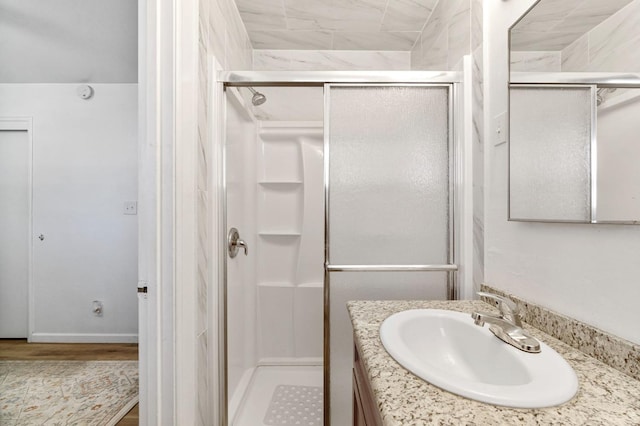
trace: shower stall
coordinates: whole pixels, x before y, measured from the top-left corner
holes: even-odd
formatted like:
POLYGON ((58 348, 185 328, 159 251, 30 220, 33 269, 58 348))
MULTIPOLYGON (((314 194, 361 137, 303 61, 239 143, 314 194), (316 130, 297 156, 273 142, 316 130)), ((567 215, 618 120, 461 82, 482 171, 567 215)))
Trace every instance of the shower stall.
POLYGON ((459 224, 461 197, 455 190, 461 179, 462 130, 459 105, 462 92, 462 72, 414 72, 368 73, 334 72, 235 72, 220 74, 218 89, 222 102, 217 119, 224 129, 218 144, 223 167, 220 176, 222 221, 219 232, 229 237, 224 243, 223 280, 220 290, 220 361, 222 425, 346 425, 351 423, 353 342, 346 301, 358 299, 456 299, 458 290, 459 224))

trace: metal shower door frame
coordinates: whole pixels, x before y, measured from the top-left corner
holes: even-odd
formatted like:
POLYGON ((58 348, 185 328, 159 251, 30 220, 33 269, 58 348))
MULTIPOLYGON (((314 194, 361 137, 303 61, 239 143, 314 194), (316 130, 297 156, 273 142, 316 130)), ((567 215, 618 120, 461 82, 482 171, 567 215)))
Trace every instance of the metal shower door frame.
MULTIPOLYGON (((324 88, 324 118, 323 122, 324 128, 323 132, 324 142, 324 182, 325 204, 325 272, 428 272, 443 271, 450 272, 459 270, 457 265, 453 263, 454 257, 454 239, 453 228, 455 208, 454 204, 455 198, 454 191, 455 168, 454 153, 455 149, 454 100, 454 83, 369 83, 365 84, 355 83, 325 83, 324 88), (329 181, 330 123, 329 117, 330 109, 330 91, 332 87, 435 87, 448 88, 449 101, 448 110, 448 173, 449 191, 448 202, 449 206, 448 215, 449 240, 447 246, 447 264, 397 265, 349 265, 333 264, 329 262, 330 257, 329 214, 329 201, 330 185, 329 181)), ((453 282, 449 282, 447 290, 448 298, 453 301, 457 293, 453 282)))
MULTIPOLYGON (((462 132, 458 129, 456 105, 462 94, 463 73, 451 71, 224 71, 218 72, 215 84, 216 92, 224 94, 217 101, 218 112, 214 118, 214 138, 219 146, 214 149, 220 155, 215 179, 220 188, 216 205, 221 209, 218 224, 218 235, 226 235, 226 198, 227 194, 225 145, 226 139, 226 87, 242 87, 279 86, 288 87, 303 86, 324 88, 324 139, 325 230, 324 333, 324 425, 330 426, 329 388, 329 332, 328 328, 329 272, 361 271, 363 266, 368 271, 446 271, 448 275, 448 299, 457 299, 459 292, 456 278, 452 272, 459 270, 455 261, 455 225, 454 206, 456 202, 456 154, 462 132), (329 86, 358 86, 449 86, 449 92, 449 240, 448 255, 449 265, 328 265, 328 112, 329 86)), ((222 426, 228 426, 228 420, 227 367, 227 264, 226 239, 221 238, 218 244, 221 283, 218 288, 217 314, 218 348, 218 387, 219 421, 222 426)))
POLYGON ((330 391, 331 387, 330 372, 330 300, 331 289, 330 282, 331 272, 447 272, 447 300, 456 300, 459 294, 456 276, 453 272, 458 271, 458 265, 454 263, 455 259, 455 212, 456 196, 455 191, 456 167, 456 144, 457 136, 455 101, 460 89, 456 86, 460 82, 441 82, 347 83, 325 83, 324 88, 324 112, 323 129, 324 145, 323 151, 324 163, 325 244, 324 251, 325 255, 324 264, 324 340, 323 344, 324 352, 323 360, 324 370, 324 426, 331 426, 331 414, 330 391), (358 265, 330 264, 330 184, 329 180, 330 162, 330 92, 332 87, 446 87, 448 91, 448 203, 448 221, 447 264, 377 265, 358 265))

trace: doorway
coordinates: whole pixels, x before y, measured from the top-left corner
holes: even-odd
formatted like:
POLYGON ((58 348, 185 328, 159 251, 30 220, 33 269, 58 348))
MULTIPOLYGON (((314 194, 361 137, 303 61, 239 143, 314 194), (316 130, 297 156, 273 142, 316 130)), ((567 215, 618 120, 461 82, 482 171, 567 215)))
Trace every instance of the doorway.
POLYGON ((29 327, 28 307, 29 301, 31 250, 30 238, 31 232, 31 181, 32 123, 30 118, 16 119, 0 119, 0 233, 3 237, 0 241, 0 338, 22 338, 27 336, 29 327))
MULTIPOLYGON (((1 120, 0 138, 3 166, 1 214, 5 220, 2 226, 11 231, 1 234, 16 237, 8 251, 3 250, 0 283, 0 303, 7 303, 12 309, 1 308, 2 326, 0 355, 6 363, 16 362, 44 364, 46 357, 37 362, 29 353, 58 354, 58 360, 72 360, 81 352, 91 353, 95 362, 121 351, 131 361, 133 351, 137 361, 137 302, 134 290, 137 282, 137 215, 125 211, 129 205, 137 206, 137 84, 92 84, 93 99, 85 99, 78 94, 78 84, 0 84, 0 116, 14 118, 1 120), (7 314, 14 315, 14 319, 4 322, 7 314), (4 324, 20 324, 10 330, 4 324)), ((33 421, 21 416, 36 416, 34 412, 16 414, 16 420, 33 421)), ((129 376, 134 384, 138 379, 137 367, 129 376)))
MULTIPOLYGON (((11 292, 12 306, 21 311, 21 333, 1 334, 1 338, 23 338, 40 343, 131 343, 137 341, 137 301, 132 291, 137 282, 137 150, 137 84, 13 84, 0 84, 0 117, 18 117, 2 123, 23 123, 22 130, 3 130, 3 140, 14 134, 12 144, 21 148, 21 161, 11 161, 11 167, 21 169, 5 179, 14 189, 20 184, 22 196, 20 202, 3 204, 3 212, 25 210, 19 215, 13 214, 9 226, 21 235, 11 253, 22 258, 10 262, 21 269, 23 283, 11 292), (94 94, 90 99, 83 99, 77 89, 90 87, 94 94), (26 142, 18 144, 17 137, 26 142), (28 289, 28 303, 24 299, 28 289)), ((6 147, 12 141, 4 140, 6 147)), ((8 165, 3 172, 11 170, 8 165)))

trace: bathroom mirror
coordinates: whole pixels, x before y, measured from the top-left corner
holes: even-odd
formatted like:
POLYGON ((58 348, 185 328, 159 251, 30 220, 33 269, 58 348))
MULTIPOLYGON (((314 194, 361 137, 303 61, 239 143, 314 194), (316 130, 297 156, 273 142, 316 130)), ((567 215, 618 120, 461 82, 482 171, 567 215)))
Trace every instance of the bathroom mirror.
POLYGON ((540 0, 510 29, 509 170, 509 220, 524 221, 639 224, 640 220, 640 129, 640 32, 640 0, 540 0))

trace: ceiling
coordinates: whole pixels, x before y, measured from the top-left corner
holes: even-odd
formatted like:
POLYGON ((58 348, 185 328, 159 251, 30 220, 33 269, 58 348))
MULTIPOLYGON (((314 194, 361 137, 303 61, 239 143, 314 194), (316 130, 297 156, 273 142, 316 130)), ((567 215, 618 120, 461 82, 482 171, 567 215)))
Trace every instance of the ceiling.
POLYGON ((563 49, 631 2, 633 0, 541 0, 529 13, 512 28, 511 37, 512 49, 519 51, 558 51, 563 49))
POLYGON ((235 0, 252 43, 254 49, 328 50, 381 50, 410 51, 430 16, 438 0, 235 0))

